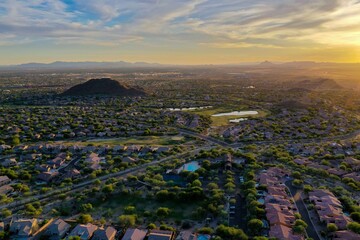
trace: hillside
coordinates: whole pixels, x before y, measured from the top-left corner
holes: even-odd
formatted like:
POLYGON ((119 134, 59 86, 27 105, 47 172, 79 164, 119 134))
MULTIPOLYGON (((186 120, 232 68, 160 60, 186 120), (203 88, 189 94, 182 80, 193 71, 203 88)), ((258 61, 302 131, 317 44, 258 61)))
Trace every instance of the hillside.
POLYGON ((140 89, 127 87, 121 84, 117 81, 109 78, 103 78, 99 79, 92 79, 82 84, 76 85, 72 87, 60 95, 67 96, 75 96, 96 95, 100 95, 123 96, 143 96, 147 94, 144 91, 140 89))

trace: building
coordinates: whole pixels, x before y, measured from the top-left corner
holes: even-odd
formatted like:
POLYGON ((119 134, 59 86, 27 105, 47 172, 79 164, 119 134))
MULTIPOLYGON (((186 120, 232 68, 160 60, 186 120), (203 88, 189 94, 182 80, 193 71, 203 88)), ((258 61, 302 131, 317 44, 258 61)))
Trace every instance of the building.
POLYGON ((173 240, 174 238, 174 232, 170 231, 158 230, 151 230, 149 235, 148 236, 148 240, 173 240))
POLYGON ((17 166, 18 164, 15 158, 9 158, 11 159, 6 159, 0 164, 4 167, 8 167, 17 166))
POLYGON ((101 168, 100 163, 101 159, 98 154, 94 153, 90 153, 92 154, 89 154, 87 158, 86 158, 84 162, 87 164, 90 169, 95 170, 100 170, 101 168))
POLYGON ((317 211, 320 221, 326 223, 326 224, 333 223, 337 225, 338 229, 342 230, 346 228, 347 224, 351 221, 349 217, 345 216, 342 210, 342 205, 340 201, 334 196, 334 194, 327 190, 322 189, 318 189, 309 193, 309 197, 310 201, 314 203, 316 212, 317 211))
POLYGON ((64 164, 67 158, 67 154, 65 153, 61 153, 57 155, 54 159, 47 161, 47 165, 48 164, 52 166, 55 166, 55 168, 58 168, 64 164))
POLYGON ((72 236, 79 236, 81 240, 87 240, 91 238, 96 230, 98 229, 98 227, 90 223, 86 224, 80 224, 75 227, 70 233, 68 237, 68 238, 72 236))
POLYGON ((7 176, 0 176, 0 187, 8 184, 11 182, 11 178, 10 180, 7 176))
POLYGON ((95 231, 92 240, 114 240, 117 232, 115 228, 108 226, 110 227, 104 228, 100 228, 95 231))
POLYGON ((14 220, 12 219, 10 223, 10 231, 11 239, 16 240, 24 240, 31 239, 32 236, 37 232, 39 228, 37 219, 22 219, 14 220))
POLYGON ((360 239, 360 234, 358 234, 348 230, 341 230, 343 231, 338 231, 334 233, 334 235, 332 239, 335 240, 351 240, 349 239, 353 240, 360 239))
POLYGON ((129 228, 125 233, 125 234, 122 239, 123 240, 142 240, 146 237, 147 233, 147 231, 145 230, 135 229, 129 228))
POLYGON ((48 183, 52 182, 59 174, 59 172, 54 172, 48 171, 50 172, 44 172, 39 174, 37 177, 38 180, 48 183))
POLYGON ((4 231, 5 227, 5 226, 4 222, 0 222, 0 232, 4 231))
POLYGON ((59 240, 65 237, 65 234, 69 231, 71 226, 67 223, 61 219, 57 219, 51 223, 50 224, 46 229, 43 235, 47 237, 47 239, 52 240, 59 240))
POLYGON ((12 187, 9 185, 3 185, 5 186, 1 186, 0 189, 0 194, 6 195, 14 191, 13 187, 12 187))

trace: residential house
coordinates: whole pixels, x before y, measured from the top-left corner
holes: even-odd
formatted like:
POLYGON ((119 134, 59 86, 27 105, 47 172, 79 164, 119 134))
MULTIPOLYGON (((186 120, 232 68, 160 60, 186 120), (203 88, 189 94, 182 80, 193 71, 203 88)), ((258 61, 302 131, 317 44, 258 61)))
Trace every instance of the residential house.
POLYGON ((163 147, 159 147, 156 149, 156 153, 158 153, 158 154, 170 151, 170 149, 171 148, 167 147, 161 146, 163 147))
POLYGON ((341 169, 335 168, 331 168, 327 170, 329 174, 331 174, 341 177, 347 173, 347 172, 341 169))
POLYGON ((11 182, 11 178, 10 180, 7 176, 0 176, 0 186, 3 186, 8 184, 11 182))
POLYGON ((348 230, 341 230, 343 231, 338 231, 334 233, 334 235, 332 239, 335 240, 355 240, 360 239, 360 234, 358 234, 348 230))
POLYGON ((55 166, 55 168, 58 168, 64 164, 67 158, 67 154, 65 153, 61 153, 57 155, 54 159, 47 161, 47 164, 55 166))
POLYGON ((18 164, 16 160, 14 159, 16 158, 9 158, 11 159, 6 159, 0 164, 4 167, 8 167, 17 166, 18 164))
POLYGON ((71 226, 67 223, 61 219, 56 219, 58 220, 54 220, 46 229, 43 235, 47 237, 47 239, 52 240, 59 240, 65 237, 65 234, 69 231, 71 226))
POLYGON ((114 240, 117 232, 115 228, 108 226, 110 227, 104 228, 100 228, 95 231, 92 240, 114 240))
POLYGON ((18 240, 24 240, 31 239, 32 236, 37 232, 39 228, 37 219, 22 219, 14 220, 12 219, 10 223, 10 230, 11 239, 18 240))
POLYGON ((0 152, 4 152, 3 151, 11 149, 11 146, 2 144, 1 146, 0 144, 0 152))
POLYGON ((118 146, 114 146, 113 149, 114 152, 119 152, 124 151, 128 148, 126 146, 116 145, 118 146))
POLYGON ((37 177, 37 179, 44 182, 49 183, 55 180, 55 179, 59 174, 59 172, 53 172, 49 171, 51 172, 46 172, 40 173, 37 177))
POLYGON ((325 224, 333 223, 337 225, 338 229, 343 230, 341 229, 346 229, 347 224, 350 222, 350 218, 344 215, 341 202, 333 195, 330 191, 322 189, 318 189, 309 193, 309 200, 315 204, 315 210, 317 211, 320 221, 327 223, 325 224))
POLYGON ((352 157, 348 157, 346 158, 340 162, 345 163, 349 166, 350 166, 353 171, 360 171, 360 160, 356 159, 352 157))
POLYGON ((92 154, 89 154, 87 158, 86 158, 84 162, 88 164, 89 168, 91 168, 93 170, 97 170, 101 169, 100 163, 101 159, 98 154, 94 153, 90 153, 92 154))
POLYGON ((5 186, 1 186, 0 189, 0 194, 6 195, 14 191, 13 187, 12 187, 9 185, 3 185, 5 186))
POLYGON ((348 174, 344 175, 343 174, 343 178, 350 178, 356 181, 356 182, 360 182, 360 172, 355 172, 351 173, 348 174))
POLYGON ((278 240, 302 240, 305 238, 301 235, 295 235, 291 227, 286 226, 282 225, 275 225, 270 228, 269 236, 278 240))
POLYGON ((122 157, 122 162, 127 163, 133 163, 137 161, 137 160, 131 157, 124 157, 123 159, 122 157))
POLYGON ((70 233, 68 237, 68 238, 72 236, 79 236, 81 240, 87 240, 91 238, 98 227, 90 223, 86 224, 80 224, 75 227, 70 233))
POLYGON ((148 236, 148 240, 173 240, 175 235, 174 232, 170 231, 158 230, 151 230, 148 236))
POLYGON ((66 171, 64 175, 63 176, 64 179, 67 178, 75 179, 81 177, 81 175, 80 171, 77 170, 77 169, 74 169, 66 171))
POLYGON ((138 229, 128 228, 123 237, 122 240, 142 240, 146 237, 147 233, 147 230, 142 230, 138 229))

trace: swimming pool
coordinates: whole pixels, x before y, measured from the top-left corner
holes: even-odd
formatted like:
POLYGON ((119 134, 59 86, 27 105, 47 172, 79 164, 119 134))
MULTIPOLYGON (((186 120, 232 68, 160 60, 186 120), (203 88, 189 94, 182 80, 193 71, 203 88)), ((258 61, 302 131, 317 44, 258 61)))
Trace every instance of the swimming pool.
POLYGON ((183 165, 183 166, 179 168, 179 172, 182 171, 188 171, 193 172, 200 168, 200 166, 198 162, 197 161, 193 161, 188 163, 187 163, 183 165))
POLYGON ((198 235, 197 238, 197 240, 209 240, 210 238, 210 236, 208 235, 198 235))

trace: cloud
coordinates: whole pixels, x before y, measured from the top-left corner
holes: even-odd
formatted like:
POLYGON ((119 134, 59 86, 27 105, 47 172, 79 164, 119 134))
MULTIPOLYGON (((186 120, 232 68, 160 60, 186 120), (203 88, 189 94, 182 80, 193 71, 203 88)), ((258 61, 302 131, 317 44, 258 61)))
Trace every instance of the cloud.
POLYGON ((180 44, 198 46, 204 48, 241 48, 258 47, 279 48, 318 48, 324 45, 360 45, 360 2, 355 0, 221 0, 134 0, 130 1, 108 0, 74 0, 70 1, 50 0, 2 0, 0 4, 0 41, 1 45, 10 44, 28 44, 32 42, 47 41, 57 44, 82 44, 108 46, 122 45, 129 42, 148 47, 155 44, 168 44, 168 48, 180 44))

